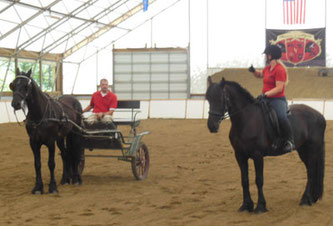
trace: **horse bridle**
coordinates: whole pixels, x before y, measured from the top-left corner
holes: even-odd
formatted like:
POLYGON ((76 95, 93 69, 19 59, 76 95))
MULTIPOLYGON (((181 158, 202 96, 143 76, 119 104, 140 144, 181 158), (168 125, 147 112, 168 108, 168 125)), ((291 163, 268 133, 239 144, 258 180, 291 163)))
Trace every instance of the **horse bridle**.
POLYGON ((25 102, 30 92, 31 86, 31 78, 27 77, 28 76, 23 76, 19 75, 18 77, 17 75, 14 81, 19 78, 23 78, 28 80, 28 90, 25 95, 18 91, 13 91, 13 96, 17 95, 21 97, 25 102))
MULTIPOLYGON (((19 75, 17 76, 16 77, 14 81, 19 78, 23 78, 28 80, 28 90, 25 95, 18 91, 14 91, 13 89, 13 98, 16 95, 22 98, 22 99, 25 103, 26 105, 26 100, 29 95, 31 88, 31 82, 32 82, 31 78, 30 78, 26 76, 19 75)), ((16 114, 16 110, 14 110, 14 114, 16 118, 17 123, 20 125, 19 121, 16 114)), ((22 108, 23 114, 24 112, 25 117, 27 117, 24 108, 22 108)))
POLYGON ((228 112, 228 106, 230 101, 228 96, 226 94, 225 88, 223 88, 222 92, 223 96, 224 108, 224 112, 222 114, 218 112, 212 111, 210 111, 208 112, 210 116, 214 116, 219 117, 219 122, 220 122, 225 119, 230 117, 229 113, 228 112), (226 114, 227 112, 228 114, 226 114))

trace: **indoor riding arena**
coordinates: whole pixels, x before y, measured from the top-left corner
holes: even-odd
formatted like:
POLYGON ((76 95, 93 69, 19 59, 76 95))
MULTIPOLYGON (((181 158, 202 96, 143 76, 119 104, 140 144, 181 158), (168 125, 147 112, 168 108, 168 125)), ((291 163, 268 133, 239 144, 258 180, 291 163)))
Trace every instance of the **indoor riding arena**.
MULTIPOLYGON (((282 1, 280 5, 263 0, 251 4, 245 0, 235 3, 230 1, 152 0, 47 0, 21 1, 0 0, 0 190, 0 225, 92 225, 96 226, 113 225, 238 225, 333 225, 333 90, 333 17, 325 13, 333 8, 332 2, 325 0, 308 0, 299 11, 309 16, 299 17, 297 9, 306 0, 282 1), (323 192, 319 199, 300 205, 306 193, 314 192, 309 184, 319 180, 320 175, 306 170, 318 166, 309 161, 305 165, 302 160, 310 158, 311 152, 299 154, 297 150, 277 156, 264 156, 263 187, 267 211, 256 211, 259 197, 253 156, 249 154, 248 165, 249 191, 255 207, 249 211, 239 211, 244 198, 240 168, 228 134, 237 122, 232 117, 247 108, 233 114, 234 99, 225 87, 221 93, 224 97, 219 104, 222 109, 218 133, 212 133, 207 123, 215 114, 205 94, 210 85, 208 78, 220 87, 231 81, 238 84, 250 93, 255 104, 263 86, 263 80, 254 77, 248 68, 252 65, 261 71, 266 65, 264 50, 270 44, 279 46, 282 50, 281 60, 288 71, 288 83, 284 92, 290 107, 301 104, 311 108, 326 121, 323 150, 312 147, 314 153, 322 150, 323 176, 323 192), (108 79, 107 89, 117 95, 118 107, 108 109, 113 111, 112 122, 101 127, 89 127, 88 118, 95 113, 81 111, 91 104, 93 92, 103 89, 102 79, 108 79), (62 95, 75 97, 75 108, 62 101, 62 95), (44 134, 48 143, 40 147, 40 170, 37 147, 44 134), (259 8, 258 18, 246 11, 250 7, 259 8), (285 10, 287 4, 295 4, 295 15, 285 10), (238 22, 239 15, 250 15, 248 21, 238 22), (36 109, 41 109, 40 119, 36 120, 36 109), (51 149, 52 145, 56 147, 53 157, 51 149), (281 8, 281 19, 276 11, 281 8), (229 33, 236 29, 234 36, 229 33), (240 2, 244 9, 239 9, 240 2), (315 16, 323 19, 314 20, 315 16)), ((307 137, 316 128, 307 128, 307 137)), ((296 113, 291 110, 288 117, 295 117, 296 113)))

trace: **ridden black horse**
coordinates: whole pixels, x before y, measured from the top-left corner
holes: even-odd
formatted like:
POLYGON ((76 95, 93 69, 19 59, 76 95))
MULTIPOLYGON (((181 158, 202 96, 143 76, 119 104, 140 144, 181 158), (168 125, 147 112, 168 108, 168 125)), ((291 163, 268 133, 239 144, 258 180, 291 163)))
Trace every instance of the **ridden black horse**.
POLYGON ((42 145, 47 145, 49 152, 48 166, 50 171, 50 176, 49 193, 54 193, 58 192, 54 174, 55 164, 55 141, 61 151, 63 163, 63 172, 61 184, 68 184, 72 179, 72 184, 78 184, 82 182, 81 177, 78 171, 78 167, 83 149, 81 145, 81 137, 78 130, 71 121, 80 126, 82 125, 82 108, 80 102, 72 96, 63 96, 56 100, 41 91, 36 82, 31 77, 31 69, 27 73, 21 72, 17 68, 17 76, 9 86, 13 92, 12 106, 15 110, 24 109, 26 104, 28 111, 25 122, 26 129, 30 139, 30 145, 33 152, 36 177, 36 184, 32 191, 33 194, 43 194, 43 183, 41 173, 41 158, 40 149, 42 145))
MULTIPOLYGON (((256 178, 255 179, 258 191, 258 200, 255 212, 259 213, 267 211, 263 190, 263 171, 264 165, 263 158, 266 156, 273 156, 285 154, 278 150, 272 150, 273 141, 268 134, 268 126, 265 122, 263 113, 257 102, 250 93, 235 82, 227 81, 223 78, 220 83, 213 83, 210 77, 208 78, 209 86, 206 92, 206 98, 209 103, 209 110, 208 127, 210 132, 214 133, 218 132, 220 122, 227 117, 230 117, 231 125, 229 136, 230 141, 235 153, 236 158, 241 171, 241 179, 243 191, 243 203, 238 211, 253 211, 254 205, 249 192, 248 163, 249 158, 253 159, 255 168, 256 178), (227 112, 230 116, 225 116, 227 112)), ((326 126, 326 122, 324 118, 320 113, 305 105, 291 105, 288 117, 291 123, 297 151, 307 170, 307 182, 305 190, 301 200, 300 205, 311 205, 323 196, 324 167, 325 163, 324 135, 326 126)))

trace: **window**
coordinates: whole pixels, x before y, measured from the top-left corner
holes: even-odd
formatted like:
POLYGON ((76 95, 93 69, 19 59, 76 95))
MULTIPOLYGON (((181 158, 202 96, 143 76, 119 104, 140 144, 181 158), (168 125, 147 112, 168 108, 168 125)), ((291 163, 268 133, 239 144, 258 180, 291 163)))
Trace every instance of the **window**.
POLYGON ((56 66, 57 66, 56 62, 46 61, 42 61, 42 90, 48 92, 52 92, 56 91, 56 66))
POLYGON ((31 68, 32 72, 31 74, 33 79, 40 87, 40 77, 39 62, 33 60, 21 59, 19 57, 18 62, 18 67, 20 71, 28 72, 31 68))
MULTIPOLYGON (((32 76, 33 80, 37 83, 39 87, 42 87, 42 92, 53 92, 57 90, 56 79, 57 63, 52 61, 42 61, 42 67, 40 67, 40 60, 34 60, 28 59, 18 58, 18 67, 20 71, 28 72, 31 68, 32 72, 32 76), (42 70, 40 73, 40 69, 42 70)), ((12 59, 5 57, 0 57, 0 92, 3 86, 3 92, 10 92, 9 84, 15 79, 15 62, 13 58, 12 59)))
POLYGON ((15 63, 12 58, 12 60, 11 60, 8 58, 0 57, 0 91, 6 92, 10 91, 9 84, 14 80, 15 76, 15 63), (9 63, 9 67, 8 69, 8 65, 9 63), (4 83, 5 81, 5 85, 4 83))

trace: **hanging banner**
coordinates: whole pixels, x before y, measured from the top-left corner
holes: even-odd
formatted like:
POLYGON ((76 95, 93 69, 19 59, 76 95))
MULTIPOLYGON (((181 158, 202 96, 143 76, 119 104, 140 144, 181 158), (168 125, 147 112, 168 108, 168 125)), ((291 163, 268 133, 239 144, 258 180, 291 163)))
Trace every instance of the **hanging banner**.
POLYGON ((325 0, 266 0, 266 29, 282 29, 286 30, 305 29, 325 27, 326 25, 325 19, 326 9, 326 4, 325 0))
POLYGON ((282 55, 281 60, 288 66, 326 66, 325 51, 325 28, 320 28, 318 29, 294 30, 280 30, 266 29, 266 46, 271 44, 275 44, 279 46, 282 51, 282 55))

